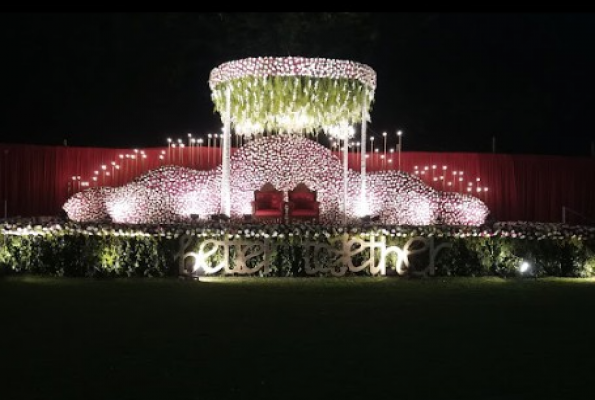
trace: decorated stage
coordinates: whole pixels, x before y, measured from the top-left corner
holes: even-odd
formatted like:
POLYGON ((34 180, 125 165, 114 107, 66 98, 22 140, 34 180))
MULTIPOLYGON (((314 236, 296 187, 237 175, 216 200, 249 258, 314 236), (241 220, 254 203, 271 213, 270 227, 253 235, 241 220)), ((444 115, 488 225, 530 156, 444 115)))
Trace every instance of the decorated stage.
MULTIPOLYGON (((458 155, 458 165, 441 163, 432 157, 418 165, 402 154, 402 130, 397 130, 397 149, 387 149, 387 132, 382 133, 383 153, 376 147, 367 127, 376 87, 376 73, 368 66, 353 61, 295 57, 260 57, 227 62, 212 70, 209 81, 213 101, 223 123, 223 134, 208 134, 206 155, 189 133, 187 150, 184 140, 168 138, 168 150, 134 150, 111 160, 102 158, 88 179, 79 174, 67 178, 67 198, 62 207, 67 219, 37 223, 21 219, 1 226, 0 271, 7 274, 18 273, 96 277, 241 275, 258 276, 350 276, 354 275, 445 276, 592 276, 595 269, 595 232, 593 227, 493 222, 512 209, 546 210, 549 220, 560 220, 552 215, 592 209, 594 192, 584 191, 585 182, 594 180, 594 162, 578 163, 587 166, 579 178, 563 174, 556 178, 566 186, 544 185, 538 174, 556 167, 542 162, 540 170, 517 171, 514 164, 493 163, 482 169, 474 156, 458 155), (299 223, 291 218, 299 202, 310 204, 310 223, 299 223), (267 213, 274 209, 275 223, 264 223, 256 209, 269 201, 267 213), (238 146, 232 151, 232 129, 238 146), (326 134, 326 146, 316 139, 326 134)), ((66 162, 49 157, 38 162, 37 182, 47 192, 26 192, 23 201, 36 201, 56 194, 47 169, 66 162)), ((4 195, 5 219, 19 189, 28 187, 30 157, 20 159, 23 181, 14 180, 4 171, 4 195)), ((76 150, 77 164, 94 157, 92 151, 76 150)), ((5 167, 17 152, 12 149, 3 149, 5 167)))
POLYGON ((1 184, 0 194, 4 207, 3 217, 57 215, 66 201, 68 214, 77 221, 97 221, 108 218, 115 222, 182 222, 197 214, 201 220, 220 212, 236 220, 248 212, 252 193, 268 180, 285 193, 297 184, 308 182, 322 197, 322 220, 350 224, 365 215, 376 216, 385 224, 479 224, 489 209, 492 219, 555 222, 589 223, 595 215, 595 162, 588 158, 502 154, 417 152, 403 151, 402 137, 415 133, 394 129, 380 133, 367 128, 376 87, 376 73, 369 66, 346 60, 294 57, 259 57, 227 62, 212 70, 209 83, 215 108, 223 123, 223 133, 184 133, 182 137, 167 138, 167 147, 124 149, 85 148, 59 146, 0 145, 1 184), (294 136, 311 142, 292 142, 294 136), (279 156, 281 148, 288 153, 279 156))

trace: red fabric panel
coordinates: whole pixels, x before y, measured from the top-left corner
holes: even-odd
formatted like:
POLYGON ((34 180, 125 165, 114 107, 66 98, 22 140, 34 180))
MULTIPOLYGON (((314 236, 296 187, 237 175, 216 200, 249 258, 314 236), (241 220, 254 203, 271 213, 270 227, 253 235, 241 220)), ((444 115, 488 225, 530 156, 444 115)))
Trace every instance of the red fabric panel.
MULTIPOLYGON (((428 166, 428 172, 421 178, 429 185, 439 190, 465 192, 470 180, 476 190, 476 178, 480 177, 480 187, 488 187, 488 192, 473 193, 486 203, 497 220, 519 220, 553 222, 560 222, 562 217, 562 207, 568 207, 567 220, 574 223, 584 223, 595 219, 595 159, 551 156, 459 153, 402 152, 401 157, 401 170, 410 173, 428 166), (463 181, 459 183, 452 175, 452 171, 463 171, 463 181), (446 180, 432 180, 442 176, 442 166, 446 166, 446 180)), ((4 216, 4 205, 6 201, 8 216, 28 216, 57 215, 70 194, 84 189, 80 183, 86 181, 93 187, 94 170, 99 172, 97 185, 124 185, 148 170, 169 164, 183 165, 191 168, 204 169, 214 168, 221 163, 221 149, 212 147, 158 148, 143 149, 148 158, 143 159, 131 149, 116 149, 0 144, 0 216, 4 216), (111 166, 112 161, 119 165, 120 169, 111 166), (81 176, 80 180, 72 180, 72 176, 81 176), (163 152, 164 160, 158 159, 163 152), (101 165, 107 165, 103 171, 101 165)), ((371 172, 385 169, 398 170, 398 153, 387 153, 387 162, 383 162, 382 153, 372 153, 367 160, 367 170, 371 172)), ((353 152, 349 154, 349 168, 359 171, 361 154, 353 152)), ((340 161, 342 156, 339 152, 333 152, 340 161)))

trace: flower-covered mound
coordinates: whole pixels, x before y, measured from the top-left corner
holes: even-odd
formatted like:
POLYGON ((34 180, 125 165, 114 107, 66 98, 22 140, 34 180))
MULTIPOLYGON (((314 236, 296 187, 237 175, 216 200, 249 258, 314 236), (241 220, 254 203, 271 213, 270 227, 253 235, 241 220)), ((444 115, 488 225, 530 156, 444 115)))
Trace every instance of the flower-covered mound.
MULTIPOLYGON (((205 219, 221 211, 221 167, 208 171, 199 171, 179 166, 164 166, 143 175, 122 187, 108 188, 91 188, 73 195, 63 206, 70 219, 80 222, 90 222, 110 219, 114 222, 132 224, 189 222, 194 217, 205 219)), ((254 198, 254 192, 268 182, 285 193, 301 183, 305 183, 311 190, 317 191, 321 212, 320 219, 322 223, 331 224, 341 223, 343 219, 343 170, 341 161, 322 145, 301 136, 275 136, 258 139, 250 142, 235 153, 231 160, 231 217, 236 220, 251 212, 251 202, 254 198)), ((470 195, 438 191, 426 185, 417 176, 399 171, 383 171, 367 174, 368 205, 360 204, 361 177, 359 172, 348 170, 348 195, 345 215, 348 223, 356 221, 365 214, 378 217, 381 224, 428 225, 439 223, 450 225, 482 225, 488 214, 488 209, 482 201, 470 195)))

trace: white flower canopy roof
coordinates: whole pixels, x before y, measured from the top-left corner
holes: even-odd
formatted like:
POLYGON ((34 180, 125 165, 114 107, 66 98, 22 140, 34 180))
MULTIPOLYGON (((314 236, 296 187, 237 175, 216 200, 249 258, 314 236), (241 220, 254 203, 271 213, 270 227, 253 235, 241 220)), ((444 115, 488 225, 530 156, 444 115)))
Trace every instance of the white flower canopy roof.
POLYGON ((369 122, 369 111, 373 102, 376 85, 376 72, 369 66, 352 61, 321 58, 283 57, 259 57, 232 61, 222 64, 211 71, 209 82, 216 111, 224 118, 226 107, 226 93, 229 89, 231 123, 236 133, 242 135, 251 135, 267 132, 313 134, 322 130, 336 136, 349 135, 349 127, 365 118, 369 122))

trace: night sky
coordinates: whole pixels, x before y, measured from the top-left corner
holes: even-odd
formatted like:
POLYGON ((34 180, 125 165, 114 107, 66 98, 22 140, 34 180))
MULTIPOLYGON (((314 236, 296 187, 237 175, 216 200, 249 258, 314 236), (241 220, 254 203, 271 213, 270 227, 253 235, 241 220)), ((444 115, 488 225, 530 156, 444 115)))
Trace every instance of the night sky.
POLYGON ((594 138, 592 118, 595 86, 595 52, 591 49, 595 34, 595 14, 393 14, 351 15, 346 23, 338 15, 328 30, 323 22, 329 15, 289 14, 5 14, 0 15, 0 39, 2 43, 2 117, 0 121, 1 142, 61 145, 66 138, 70 146, 141 147, 165 145, 166 138, 220 131, 220 116, 214 114, 208 84, 209 71, 223 62, 250 56, 312 56, 345 58, 366 63, 378 72, 378 85, 370 129, 379 136, 385 130, 394 136, 397 129, 404 129, 404 151, 490 151, 494 135, 499 153, 527 153, 589 156, 594 138))

